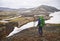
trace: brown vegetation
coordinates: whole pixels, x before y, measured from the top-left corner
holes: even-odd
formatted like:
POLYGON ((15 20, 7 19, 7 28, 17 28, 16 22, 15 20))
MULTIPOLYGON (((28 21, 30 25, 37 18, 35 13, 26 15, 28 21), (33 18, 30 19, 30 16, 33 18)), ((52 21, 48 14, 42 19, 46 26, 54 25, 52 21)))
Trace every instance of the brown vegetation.
POLYGON ((56 26, 58 27, 53 26, 55 27, 49 26, 51 27, 46 27, 46 25, 43 29, 43 37, 41 37, 38 33, 38 27, 34 28, 30 28, 22 31, 8 38, 7 38, 4 40, 2 41, 60 41, 59 37, 60 39, 60 27, 56 26))

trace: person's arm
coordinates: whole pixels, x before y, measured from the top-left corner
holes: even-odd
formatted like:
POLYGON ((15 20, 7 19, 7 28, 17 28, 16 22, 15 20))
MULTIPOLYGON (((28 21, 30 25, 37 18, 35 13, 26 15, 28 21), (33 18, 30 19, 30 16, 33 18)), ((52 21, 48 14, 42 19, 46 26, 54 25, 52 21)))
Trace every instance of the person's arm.
POLYGON ((41 25, 40 24, 40 19, 38 19, 38 25, 37 26, 41 25))

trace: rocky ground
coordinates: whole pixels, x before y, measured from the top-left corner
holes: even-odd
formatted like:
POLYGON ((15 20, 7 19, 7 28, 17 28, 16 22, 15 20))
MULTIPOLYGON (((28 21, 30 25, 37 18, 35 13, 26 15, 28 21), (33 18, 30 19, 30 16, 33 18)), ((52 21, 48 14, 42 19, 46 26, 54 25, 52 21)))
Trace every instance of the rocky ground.
POLYGON ((46 27, 46 25, 43 29, 43 37, 40 37, 38 33, 38 27, 35 27, 24 30, 8 38, 1 40, 4 41, 60 41, 60 26, 54 26, 46 27))

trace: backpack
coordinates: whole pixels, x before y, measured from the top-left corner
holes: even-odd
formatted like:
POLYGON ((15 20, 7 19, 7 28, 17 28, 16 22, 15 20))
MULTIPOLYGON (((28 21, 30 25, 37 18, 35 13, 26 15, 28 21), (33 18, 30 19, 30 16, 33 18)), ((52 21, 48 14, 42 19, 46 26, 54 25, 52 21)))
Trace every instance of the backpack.
POLYGON ((44 27, 43 26, 45 25, 45 21, 43 17, 39 17, 38 22, 38 26, 44 27))

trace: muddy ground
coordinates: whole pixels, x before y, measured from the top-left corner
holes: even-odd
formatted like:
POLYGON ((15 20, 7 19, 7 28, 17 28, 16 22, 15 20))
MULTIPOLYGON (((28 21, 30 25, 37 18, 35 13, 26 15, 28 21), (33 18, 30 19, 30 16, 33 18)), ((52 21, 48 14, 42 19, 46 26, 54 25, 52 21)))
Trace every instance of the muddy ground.
POLYGON ((46 25, 43 29, 43 36, 41 36, 43 37, 39 36, 38 31, 38 27, 34 27, 32 28, 26 29, 10 37, 2 40, 3 41, 60 41, 60 26, 54 26, 46 27, 46 25))

